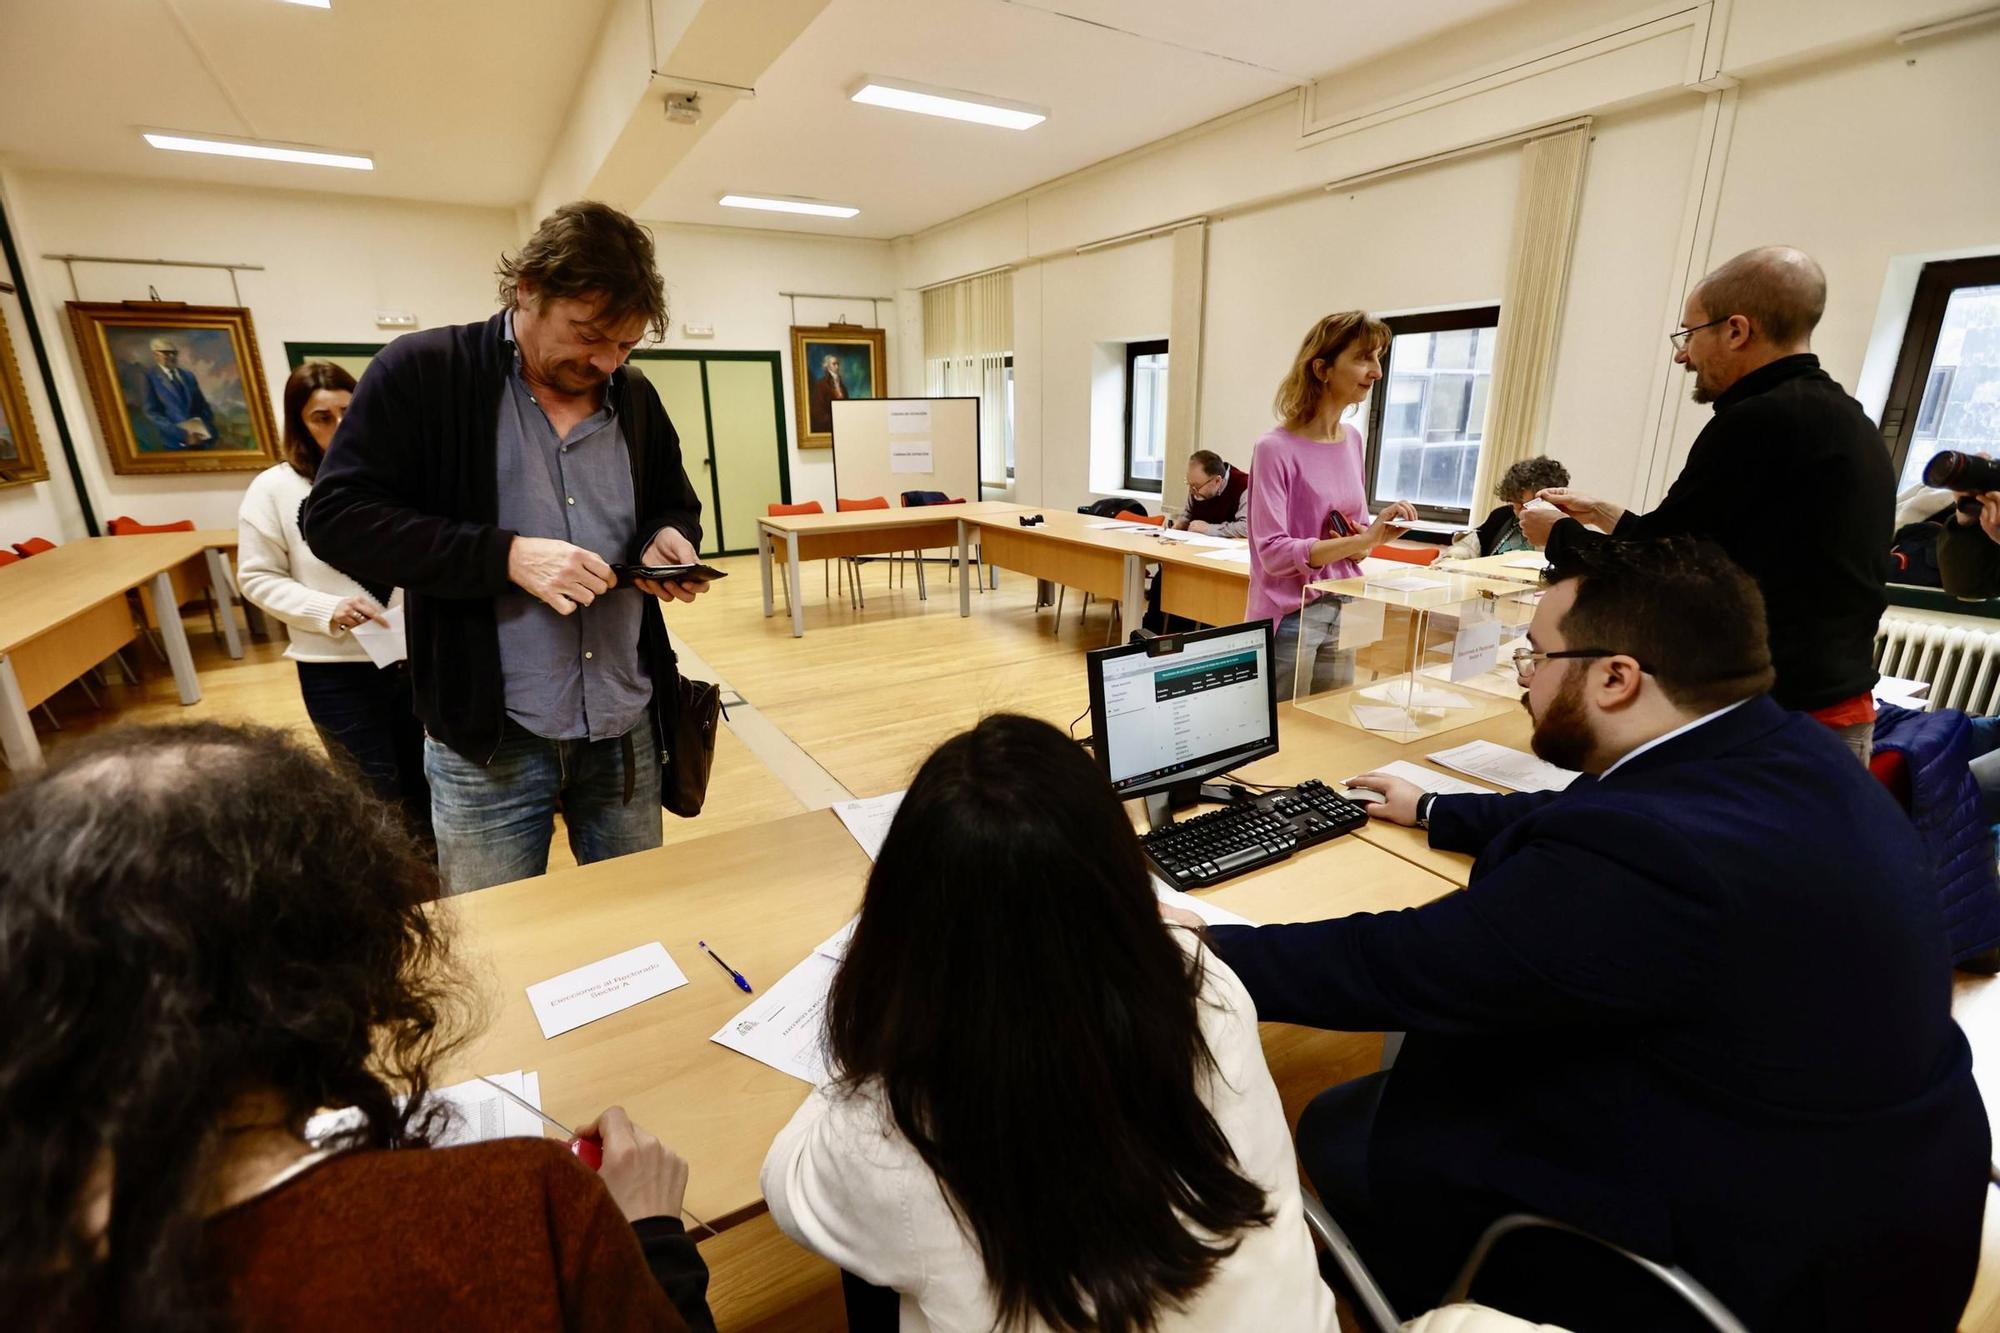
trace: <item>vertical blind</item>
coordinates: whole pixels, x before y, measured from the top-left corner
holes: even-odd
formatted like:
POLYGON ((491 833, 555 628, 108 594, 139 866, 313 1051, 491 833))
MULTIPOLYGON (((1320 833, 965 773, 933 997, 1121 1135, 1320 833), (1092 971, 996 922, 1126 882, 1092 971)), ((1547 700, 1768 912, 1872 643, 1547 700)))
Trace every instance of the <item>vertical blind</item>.
POLYGON ((981 477, 984 490, 1003 493, 1010 488, 1007 469, 1010 423, 1007 407, 1007 361, 1013 351, 1012 272, 1002 269, 922 291, 925 391, 928 396, 974 396, 980 400, 981 477))

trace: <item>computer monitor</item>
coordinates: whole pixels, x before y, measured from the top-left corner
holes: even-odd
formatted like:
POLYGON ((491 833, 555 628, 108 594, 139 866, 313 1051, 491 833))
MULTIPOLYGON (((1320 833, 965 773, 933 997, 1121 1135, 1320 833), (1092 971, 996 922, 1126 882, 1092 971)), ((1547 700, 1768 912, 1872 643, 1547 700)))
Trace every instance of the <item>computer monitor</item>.
POLYGON ((1160 636, 1087 654, 1087 668, 1094 746, 1100 766, 1119 795, 1126 798, 1167 793, 1169 807, 1195 803, 1200 781, 1278 751, 1276 693, 1272 670, 1274 635, 1272 622, 1263 621, 1160 636))

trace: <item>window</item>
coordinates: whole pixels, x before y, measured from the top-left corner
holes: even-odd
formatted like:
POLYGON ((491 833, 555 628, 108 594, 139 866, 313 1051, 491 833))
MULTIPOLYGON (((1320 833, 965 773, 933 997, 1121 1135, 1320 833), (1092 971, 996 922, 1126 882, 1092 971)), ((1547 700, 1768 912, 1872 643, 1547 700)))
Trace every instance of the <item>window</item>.
POLYGON ((1470 513, 1489 397, 1499 310, 1488 307, 1387 318, 1394 335, 1384 375, 1368 403, 1368 489, 1371 508, 1395 500, 1409 500, 1427 518, 1460 518, 1470 513))
POLYGON ((1941 450, 2000 454, 2000 256, 1927 264, 1920 275, 1901 351, 1880 425, 1900 474, 1899 490, 1919 483, 1924 466, 1941 450))
POLYGON ((1010 354, 1004 359, 1004 419, 1005 423, 1004 446, 1005 475, 1010 484, 1015 480, 1016 470, 1015 437, 1014 357, 1010 354))
POLYGON ((1163 490, 1168 379, 1168 341, 1163 339, 1126 344, 1125 483, 1126 489, 1159 492, 1163 490))

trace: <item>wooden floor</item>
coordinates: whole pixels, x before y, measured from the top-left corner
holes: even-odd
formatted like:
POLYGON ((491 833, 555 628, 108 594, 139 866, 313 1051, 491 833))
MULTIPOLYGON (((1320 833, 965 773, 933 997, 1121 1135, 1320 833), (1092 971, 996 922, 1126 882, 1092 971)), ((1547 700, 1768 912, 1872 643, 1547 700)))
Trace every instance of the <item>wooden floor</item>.
MULTIPOLYGON (((1081 653, 1104 643, 1112 607, 1095 602, 1079 625, 1079 596, 1068 597, 1059 634, 1052 609, 1033 610, 1033 582, 1002 572, 999 590, 973 594, 971 617, 958 617, 958 591, 940 564, 930 570, 928 600, 918 600, 914 576, 896 588, 888 562, 870 563, 862 572, 869 605, 857 613, 837 590, 828 605, 817 568, 806 565, 805 638, 793 640, 786 615, 762 618, 756 559, 740 556, 714 562, 732 574, 693 605, 669 607, 669 625, 715 672, 856 797, 900 790, 933 746, 992 711, 1020 711, 1066 727, 1087 709, 1081 653)), ((202 618, 187 625, 205 697, 193 707, 180 707, 166 664, 145 645, 126 650, 142 681, 98 689, 99 708, 73 686, 52 701, 60 732, 37 712, 37 728, 52 761, 84 735, 127 722, 247 721, 285 728, 316 744, 282 642, 251 641, 243 660, 230 661, 202 618)), ((835 1269, 794 1246, 763 1217, 702 1244, 713 1274, 711 1302, 723 1330, 787 1333, 844 1328, 835 1269)), ((664 819, 667 841, 694 838, 795 813, 803 807, 781 779, 726 730, 720 738, 707 806, 699 820, 664 819)), ((2000 983, 1961 976, 1955 986, 1955 1009, 1981 1059, 1978 1069, 1989 1107, 2000 1107, 2000 983)), ((1989 1207, 1980 1279, 1960 1327, 1968 1333, 2000 1333, 2000 1217, 1989 1207)), ((1373 1046, 1356 1044, 1352 1067, 1325 1069, 1322 1086, 1370 1068, 1373 1046)), ((573 863, 559 835, 551 855, 552 869, 573 863)), ((1317 1088, 1282 1088, 1292 1110, 1317 1088)))

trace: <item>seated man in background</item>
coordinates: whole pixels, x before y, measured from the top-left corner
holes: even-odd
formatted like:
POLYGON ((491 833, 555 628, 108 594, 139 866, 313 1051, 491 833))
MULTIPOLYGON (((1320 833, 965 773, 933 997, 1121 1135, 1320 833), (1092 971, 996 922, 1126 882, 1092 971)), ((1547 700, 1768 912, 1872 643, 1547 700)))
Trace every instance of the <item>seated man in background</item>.
MULTIPOLYGON (((1586 773, 1561 794, 1434 795, 1381 773, 1352 780, 1386 794, 1374 817, 1428 829, 1432 847, 1478 854, 1467 889, 1419 909, 1291 925, 1211 929, 1215 949, 1246 983, 1262 1019, 1343 1030, 1408 1031, 1394 1067, 1321 1093, 1298 1122, 1300 1159, 1325 1202, 1406 1312, 1432 1306, 1484 1227, 1509 1212, 1542 1214, 1691 1273, 1758 1333, 1835 1329, 1949 1333, 1972 1287, 1987 1180, 1990 1135, 1964 1036, 1952 1019, 1945 939, 1926 859, 1907 818, 1824 727, 1767 697, 1772 671, 1758 590, 1710 544, 1680 540, 1579 548, 1557 566, 1517 661, 1540 757, 1586 773)), ((1566 1267, 1530 1284, 1536 1308, 1509 1311, 1582 1330, 1604 1327, 1605 1292, 1566 1267)), ((1626 1308, 1622 1328, 1663 1326, 1626 1308)))
POLYGON ((602 1140, 602 1173, 594 1176, 557 1141, 524 1137, 427 1150, 444 1126, 430 1092, 434 1064, 468 1037, 462 1020, 477 1000, 425 906, 437 883, 397 817, 346 776, 278 732, 210 725, 120 729, 84 745, 62 766, 0 798, 8 845, 0 864, 0 1012, 10 1037, 0 1060, 0 1290, 28 1328, 337 1330, 386 1328, 715 1329, 704 1299, 708 1272, 679 1219, 688 1165, 613 1107, 579 1131, 602 1140), (317 1109, 352 1107, 356 1122, 322 1146, 307 1142, 303 1124, 317 1109))
POLYGON ((1186 476, 1188 503, 1174 522, 1174 527, 1200 534, 1239 539, 1247 535, 1250 472, 1232 467, 1211 450, 1196 450, 1189 457, 1186 476))
POLYGON ((1477 529, 1458 535, 1446 552, 1447 558, 1469 559, 1538 549, 1524 532, 1520 520, 1525 505, 1545 488, 1567 488, 1571 479, 1565 466, 1556 460, 1540 456, 1518 461, 1508 468, 1494 488, 1494 494, 1502 503, 1490 512, 1477 529))

